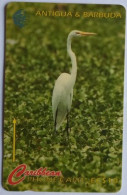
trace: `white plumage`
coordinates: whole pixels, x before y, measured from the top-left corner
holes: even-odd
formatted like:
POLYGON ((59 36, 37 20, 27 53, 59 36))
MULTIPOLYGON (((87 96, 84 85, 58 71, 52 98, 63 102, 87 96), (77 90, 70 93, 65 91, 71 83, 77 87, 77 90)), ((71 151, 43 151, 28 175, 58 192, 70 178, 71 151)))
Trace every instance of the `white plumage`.
POLYGON ((70 110, 72 102, 73 90, 71 84, 70 86, 71 81, 71 77, 70 74, 64 73, 62 73, 58 78, 55 83, 54 89, 53 91, 52 104, 53 114, 54 124, 56 118, 56 131, 59 128, 66 116, 66 115, 70 110))
POLYGON ((67 39, 67 51, 71 59, 72 65, 72 69, 71 74, 66 73, 62 73, 58 78, 55 83, 54 90, 53 88, 52 105, 53 115, 55 130, 58 130, 67 115, 67 134, 68 132, 68 114, 70 111, 72 102, 73 94, 73 88, 76 80, 77 72, 77 66, 76 57, 74 53, 71 49, 71 41, 73 37, 81 36, 94 35, 95 33, 84 32, 76 30, 74 30, 70 32, 67 39))

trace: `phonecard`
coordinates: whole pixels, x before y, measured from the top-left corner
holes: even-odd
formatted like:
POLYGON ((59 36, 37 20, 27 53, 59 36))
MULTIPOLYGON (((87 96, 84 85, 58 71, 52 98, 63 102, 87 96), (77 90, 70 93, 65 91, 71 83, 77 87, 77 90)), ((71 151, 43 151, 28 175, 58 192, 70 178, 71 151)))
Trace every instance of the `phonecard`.
POLYGON ((125 7, 118 5, 78 4, 42 3, 13 2, 6 5, 6 17, 5 62, 4 101, 3 160, 3 167, 2 184, 5 189, 9 191, 25 191, 27 190, 49 192, 115 192, 119 191, 121 187, 122 167, 122 144, 123 122, 123 95, 124 73, 125 31, 125 7))

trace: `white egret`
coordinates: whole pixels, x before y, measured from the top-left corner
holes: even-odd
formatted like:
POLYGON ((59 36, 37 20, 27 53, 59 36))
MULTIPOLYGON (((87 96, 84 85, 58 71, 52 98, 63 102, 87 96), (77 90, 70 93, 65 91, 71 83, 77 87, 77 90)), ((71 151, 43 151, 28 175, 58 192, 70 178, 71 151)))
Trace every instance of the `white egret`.
POLYGON ((68 133, 68 114, 69 114, 72 102, 73 94, 73 88, 76 80, 77 72, 77 63, 75 53, 72 51, 71 46, 71 42, 73 37, 86 36, 90 35, 94 35, 96 33, 84 32, 78 30, 74 30, 70 32, 67 39, 67 52, 69 55, 71 59, 72 67, 71 74, 66 73, 62 73, 58 78, 55 83, 54 90, 53 88, 52 105, 53 114, 55 133, 61 125, 65 118, 67 118, 67 127, 66 125, 67 135, 68 133))

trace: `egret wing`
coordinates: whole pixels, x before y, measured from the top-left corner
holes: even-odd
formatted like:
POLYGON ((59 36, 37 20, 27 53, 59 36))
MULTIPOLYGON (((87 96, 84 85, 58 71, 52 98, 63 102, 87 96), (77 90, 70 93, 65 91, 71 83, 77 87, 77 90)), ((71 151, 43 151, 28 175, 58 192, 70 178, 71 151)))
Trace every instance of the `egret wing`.
POLYGON ((58 129, 65 118, 68 111, 68 106, 70 107, 71 104, 70 99, 70 92, 69 94, 67 89, 68 85, 68 82, 70 78, 70 75, 66 73, 62 73, 58 78, 55 83, 54 89, 53 92, 52 101, 52 105, 53 113, 54 123, 56 123, 56 129, 58 129))

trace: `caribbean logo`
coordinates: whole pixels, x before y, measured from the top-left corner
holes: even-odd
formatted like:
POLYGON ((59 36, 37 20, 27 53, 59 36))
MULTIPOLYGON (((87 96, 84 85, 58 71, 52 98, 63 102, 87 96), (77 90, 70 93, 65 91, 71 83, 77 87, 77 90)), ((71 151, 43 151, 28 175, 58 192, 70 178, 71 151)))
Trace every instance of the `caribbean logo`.
POLYGON ((24 27, 27 23, 28 21, 28 15, 26 11, 22 9, 19 10, 14 13, 12 19, 13 17, 13 20, 14 24, 20 28, 24 27))
POLYGON ((62 174, 61 171, 51 171, 47 169, 49 168, 45 167, 46 168, 40 167, 39 169, 33 170, 25 170, 27 169, 27 165, 26 164, 22 164, 18 166, 9 174, 8 179, 8 184, 12 185, 16 185, 20 183, 28 176, 43 176, 41 177, 48 176, 53 177, 53 176, 57 177, 55 176, 59 177, 63 175, 62 174))

